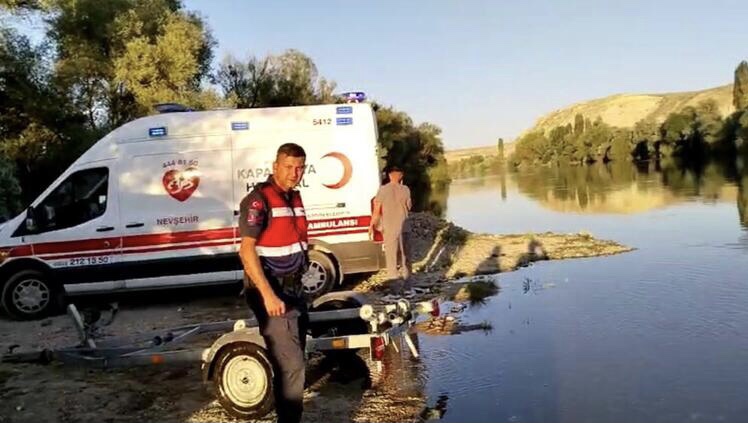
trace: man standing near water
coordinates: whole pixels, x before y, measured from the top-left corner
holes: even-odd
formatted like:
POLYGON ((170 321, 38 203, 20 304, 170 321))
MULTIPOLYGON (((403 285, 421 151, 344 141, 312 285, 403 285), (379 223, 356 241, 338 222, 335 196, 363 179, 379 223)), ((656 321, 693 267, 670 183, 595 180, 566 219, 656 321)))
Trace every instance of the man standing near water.
POLYGON ((241 201, 239 226, 241 237, 240 257, 243 264, 246 299, 259 324, 260 330, 270 353, 274 373, 275 403, 279 423, 298 423, 302 418, 305 371, 305 344, 308 319, 306 303, 302 295, 301 277, 307 267, 307 222, 300 192, 294 188, 300 183, 305 167, 306 154, 301 146, 288 142, 278 149, 273 167, 273 173, 266 182, 259 184, 241 201))
POLYGON ((401 168, 396 165, 392 165, 387 168, 389 181, 379 189, 374 201, 374 209, 369 232, 371 237, 375 228, 380 227, 383 234, 386 263, 388 278, 394 280, 401 278, 408 279, 410 275, 409 265, 403 239, 404 223, 412 206, 410 189, 402 183, 404 174, 401 168), (398 269, 398 260, 400 264, 400 273, 398 269))

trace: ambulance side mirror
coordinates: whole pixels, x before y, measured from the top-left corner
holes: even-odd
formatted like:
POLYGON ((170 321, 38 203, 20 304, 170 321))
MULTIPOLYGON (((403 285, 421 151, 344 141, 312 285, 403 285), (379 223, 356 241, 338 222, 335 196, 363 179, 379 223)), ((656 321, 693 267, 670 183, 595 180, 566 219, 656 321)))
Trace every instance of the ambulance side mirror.
POLYGON ((34 232, 37 230, 37 226, 35 218, 35 210, 31 205, 27 210, 25 221, 25 227, 28 233, 29 232, 34 232))

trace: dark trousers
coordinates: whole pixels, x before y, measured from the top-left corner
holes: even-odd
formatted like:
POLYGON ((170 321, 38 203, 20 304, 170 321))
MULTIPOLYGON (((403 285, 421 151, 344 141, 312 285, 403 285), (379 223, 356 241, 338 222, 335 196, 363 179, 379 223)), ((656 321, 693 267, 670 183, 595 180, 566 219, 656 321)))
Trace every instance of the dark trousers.
POLYGON ((305 301, 295 295, 292 290, 283 290, 281 283, 277 280, 270 280, 271 284, 279 297, 286 305, 286 313, 282 316, 268 316, 262 297, 258 290, 253 288, 246 291, 247 304, 253 312, 258 321, 260 330, 268 349, 274 372, 275 404, 279 423, 294 422, 300 422, 303 409, 303 397, 305 377, 305 346, 308 318, 305 301))

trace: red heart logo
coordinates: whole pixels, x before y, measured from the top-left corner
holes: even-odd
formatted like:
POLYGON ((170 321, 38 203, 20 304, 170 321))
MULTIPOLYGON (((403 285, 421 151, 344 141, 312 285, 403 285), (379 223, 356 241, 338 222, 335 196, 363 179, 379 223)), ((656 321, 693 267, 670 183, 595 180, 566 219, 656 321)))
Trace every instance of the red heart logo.
POLYGON ((188 199, 195 191, 198 187, 200 182, 199 171, 193 167, 189 167, 183 170, 172 169, 165 172, 162 181, 165 189, 170 196, 179 201, 182 202, 188 199))

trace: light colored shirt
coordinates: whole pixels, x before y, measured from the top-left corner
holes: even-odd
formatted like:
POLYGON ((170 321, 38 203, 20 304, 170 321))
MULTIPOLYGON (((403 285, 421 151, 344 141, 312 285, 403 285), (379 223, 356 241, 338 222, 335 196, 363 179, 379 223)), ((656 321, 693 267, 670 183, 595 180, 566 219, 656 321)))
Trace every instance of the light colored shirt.
POLYGON ((387 231, 392 234, 401 232, 403 223, 407 217, 412 206, 410 190, 407 186, 400 184, 389 183, 381 186, 376 196, 376 201, 380 203, 382 208, 382 215, 380 219, 382 230, 387 237, 387 231))

